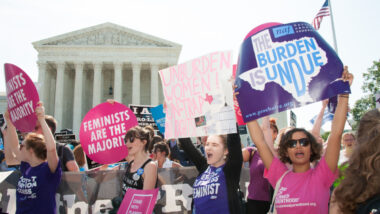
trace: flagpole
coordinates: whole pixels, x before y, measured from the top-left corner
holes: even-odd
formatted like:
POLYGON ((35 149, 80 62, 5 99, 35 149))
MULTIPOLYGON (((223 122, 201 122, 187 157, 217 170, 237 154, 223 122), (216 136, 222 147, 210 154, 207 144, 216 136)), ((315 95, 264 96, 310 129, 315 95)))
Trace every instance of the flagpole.
POLYGON ((332 9, 331 2, 332 1, 328 0, 329 2, 329 3, 330 15, 332 17, 330 17, 332 29, 333 34, 334 48, 337 54, 338 54, 338 50, 336 38, 335 27, 334 28, 333 14, 332 9))

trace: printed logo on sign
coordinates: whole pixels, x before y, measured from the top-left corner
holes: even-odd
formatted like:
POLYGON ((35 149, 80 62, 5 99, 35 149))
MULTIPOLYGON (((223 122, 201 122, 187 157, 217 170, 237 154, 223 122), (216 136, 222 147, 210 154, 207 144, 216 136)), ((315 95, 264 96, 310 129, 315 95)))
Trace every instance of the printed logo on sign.
POLYGON ((251 38, 254 51, 258 63, 258 67, 250 70, 241 74, 239 77, 250 84, 253 89, 263 91, 265 87, 266 83, 275 82, 292 95, 299 102, 303 103, 312 102, 313 100, 308 92, 309 84, 311 82, 312 78, 318 75, 321 69, 327 62, 326 52, 320 48, 314 37, 304 37, 287 42, 274 42, 270 40, 269 30, 265 30, 257 34, 251 38))
POLYGON ((273 33, 275 38, 278 38, 286 35, 293 34, 294 34, 294 30, 292 26, 291 25, 288 25, 284 26, 273 28, 273 33))

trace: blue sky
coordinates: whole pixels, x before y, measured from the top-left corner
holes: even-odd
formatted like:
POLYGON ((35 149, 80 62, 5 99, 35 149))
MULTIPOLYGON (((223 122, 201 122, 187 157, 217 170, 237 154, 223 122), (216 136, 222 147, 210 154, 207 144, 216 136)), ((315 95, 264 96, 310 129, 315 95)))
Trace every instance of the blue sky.
MULTIPOLYGON (((277 22, 286 23, 300 21, 311 22, 325 0, 275 0, 255 1, 196 0, 190 1, 166 0, 155 1, 143 0, 136 1, 124 0, 112 0, 108 1, 98 0, 2 0, 0 4, 0 65, 9 62, 17 65, 27 72, 34 81, 38 79, 37 54, 31 43, 33 42, 106 22, 110 22, 181 44, 182 50, 179 60, 180 63, 211 52, 221 50, 233 50, 235 54, 235 61, 241 43, 247 33, 256 26, 268 22, 277 22)), ((380 30, 379 26, 380 16, 380 1, 376 0, 357 1, 349 0, 331 0, 337 39, 339 56, 343 62, 355 76, 350 104, 353 108, 354 101, 362 97, 362 74, 371 66, 373 61, 380 59, 380 30)), ((320 102, 306 107, 299 108, 294 110, 297 115, 299 124, 307 128, 311 125, 307 122, 319 111, 320 102)), ((320 34, 333 46, 330 17, 325 17, 321 25, 320 34)), ((4 71, 2 65, 0 77, 0 91, 5 91, 4 71)))

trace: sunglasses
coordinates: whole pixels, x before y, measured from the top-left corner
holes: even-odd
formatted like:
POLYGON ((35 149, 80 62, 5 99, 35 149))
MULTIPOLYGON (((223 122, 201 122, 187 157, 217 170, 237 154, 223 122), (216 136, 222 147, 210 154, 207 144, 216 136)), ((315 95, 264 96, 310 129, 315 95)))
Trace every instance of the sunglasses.
POLYGON ((297 142, 299 142, 299 144, 303 147, 305 147, 309 145, 310 143, 309 139, 305 138, 300 138, 302 139, 294 140, 289 140, 287 143, 288 148, 295 148, 297 146, 297 142))
POLYGON ((129 143, 133 143, 135 139, 142 139, 134 136, 132 136, 128 138, 125 138, 125 142, 126 144, 129 139, 129 143))

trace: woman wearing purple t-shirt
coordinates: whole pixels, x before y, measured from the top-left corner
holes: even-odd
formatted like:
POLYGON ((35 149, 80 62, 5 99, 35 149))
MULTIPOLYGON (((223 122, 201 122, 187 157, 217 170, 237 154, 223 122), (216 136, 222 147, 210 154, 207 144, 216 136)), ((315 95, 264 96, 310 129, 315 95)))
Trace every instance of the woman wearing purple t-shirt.
POLYGON ((56 213, 56 209, 55 194, 60 182, 62 171, 60 166, 53 135, 45 121, 44 107, 40 101, 35 111, 43 132, 43 135, 34 133, 28 133, 23 141, 19 146, 15 125, 14 126, 9 118, 9 113, 6 112, 5 117, 8 125, 7 132, 7 136, 5 146, 6 159, 9 164, 15 164, 21 162, 20 166, 21 176, 18 182, 16 196, 17 201, 16 206, 16 214, 25 213, 56 213))
MULTIPOLYGON (((261 129, 256 121, 251 121, 247 123, 250 134, 257 147, 266 169, 266 176, 273 187, 275 187, 279 181, 279 186, 277 194, 275 196, 275 208, 279 214, 297 213, 328 214, 328 204, 330 196, 330 188, 337 175, 337 165, 339 157, 340 145, 340 140, 345 124, 348 107, 348 94, 340 94, 338 97, 338 102, 334 117, 325 155, 320 160, 314 168, 310 167, 312 162, 319 159, 322 152, 321 146, 310 133, 303 129, 293 129, 287 132, 281 139, 278 152, 280 160, 275 157, 266 142, 261 129), (290 163, 292 170, 289 170, 285 163, 290 163)), ((342 77, 343 81, 349 81, 351 86, 353 77, 345 67, 342 77)))
MULTIPOLYGON (((269 183, 267 179, 263 177, 265 167, 259 153, 255 147, 247 147, 242 150, 243 158, 243 162, 249 162, 250 174, 250 182, 248 186, 248 191, 246 211, 247 214, 253 213, 260 214, 265 214, 269 211, 271 198, 271 188, 269 183)), ((269 120, 268 116, 262 119, 263 123, 262 126, 265 133, 265 138, 271 145, 275 141, 278 133, 278 129, 274 119, 269 120)))
POLYGON ((242 164, 242 156, 240 138, 239 133, 234 134, 222 135, 212 135, 208 137, 205 146, 206 159, 195 147, 191 140, 188 138, 179 139, 181 146, 194 164, 199 172, 199 174, 193 185, 193 199, 194 204, 193 209, 195 214, 210 213, 220 214, 225 213, 236 214, 241 213, 241 205, 239 199, 238 191, 242 164))

